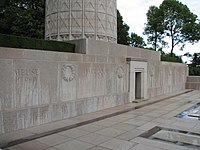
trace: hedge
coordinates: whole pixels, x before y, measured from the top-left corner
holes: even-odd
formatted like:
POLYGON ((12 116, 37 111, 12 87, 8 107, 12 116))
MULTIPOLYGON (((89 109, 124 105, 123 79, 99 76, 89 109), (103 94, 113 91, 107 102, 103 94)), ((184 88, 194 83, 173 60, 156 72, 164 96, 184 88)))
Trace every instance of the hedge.
POLYGON ((0 47, 4 47, 19 48, 28 49, 43 50, 50 51, 65 52, 69 52, 74 53, 75 49, 75 45, 74 44, 70 44, 65 42, 55 41, 46 40, 38 39, 23 37, 16 36, 10 35, 0 34, 0 47))
POLYGON ((169 53, 164 54, 166 53, 162 53, 161 57, 161 61, 174 62, 179 63, 183 63, 181 57, 176 55, 173 53, 171 57, 171 54, 169 53))
POLYGON ((192 76, 200 76, 200 67, 196 67, 189 65, 189 75, 192 76))

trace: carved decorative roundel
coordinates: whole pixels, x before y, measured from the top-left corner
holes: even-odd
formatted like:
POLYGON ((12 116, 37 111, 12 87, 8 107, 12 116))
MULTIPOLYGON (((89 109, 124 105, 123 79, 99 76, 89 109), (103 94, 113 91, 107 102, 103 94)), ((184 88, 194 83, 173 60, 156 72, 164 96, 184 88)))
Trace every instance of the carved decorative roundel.
POLYGON ((118 78, 121 78, 119 79, 123 78, 124 74, 124 70, 122 66, 119 66, 117 69, 116 73, 118 78))
POLYGON ((74 66, 70 65, 63 65, 62 70, 62 77, 64 81, 68 82, 72 81, 75 77, 75 71, 74 66))

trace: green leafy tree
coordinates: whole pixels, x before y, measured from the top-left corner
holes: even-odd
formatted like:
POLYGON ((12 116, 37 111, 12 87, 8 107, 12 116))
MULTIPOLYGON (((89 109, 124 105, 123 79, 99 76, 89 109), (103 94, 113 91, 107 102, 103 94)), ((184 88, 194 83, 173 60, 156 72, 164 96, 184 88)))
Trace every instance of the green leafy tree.
POLYGON ((162 50, 161 53, 161 61, 175 62, 182 63, 183 63, 181 56, 177 56, 177 55, 173 53, 174 54, 168 53, 164 53, 162 50))
POLYGON ((45 0, 1 0, 0 11, 0 33, 17 35, 18 36, 24 36, 38 38, 44 38, 45 17, 45 0))
POLYGON ((187 6, 176 0, 164 0, 162 4, 160 6, 160 10, 163 12, 164 16, 164 23, 165 35, 169 37, 171 40, 171 57, 173 54, 174 47, 180 44, 182 44, 182 45, 181 49, 183 49, 185 44, 187 41, 190 42, 198 41, 199 40, 199 36, 195 36, 195 33, 197 29, 194 28, 199 25, 195 22, 197 22, 197 16, 192 13, 187 6))
POLYGON ((129 27, 123 20, 123 18, 118 10, 117 11, 117 42, 118 44, 129 45, 129 35, 128 30, 129 32, 129 27))
POLYGON ((144 34, 147 35, 148 39, 146 40, 149 42, 147 43, 152 45, 154 50, 156 51, 157 49, 166 45, 166 42, 163 40, 164 36, 163 37, 164 32, 164 28, 163 23, 164 17, 163 13, 158 7, 154 6, 150 6, 148 11, 146 15, 147 17, 147 24, 145 26, 144 34))
POLYGON ((200 38, 200 21, 199 23, 193 22, 194 23, 189 23, 184 26, 183 31, 185 36, 191 43, 198 42, 200 38))
POLYGON ((192 64, 189 65, 189 74, 193 76, 200 76, 200 53, 194 53, 192 59, 192 64))
POLYGON ((192 59, 191 64, 188 64, 189 68, 189 75, 194 76, 200 76, 200 53, 194 53, 193 55, 188 52, 184 54, 184 56, 188 56, 187 57, 192 59))
POLYGON ((130 46, 142 48, 144 48, 145 45, 146 47, 146 45, 143 38, 138 35, 135 33, 131 33, 129 41, 130 41, 130 46))
POLYGON ((11 29, 13 22, 17 17, 18 7, 17 8, 14 0, 10 1, 12 0, 5 1, 7 0, 1 0, 0 3, 0 32, 6 34, 12 34, 12 30, 11 29))
POLYGON ((192 64, 194 67, 200 67, 200 53, 194 53, 193 57, 192 64))

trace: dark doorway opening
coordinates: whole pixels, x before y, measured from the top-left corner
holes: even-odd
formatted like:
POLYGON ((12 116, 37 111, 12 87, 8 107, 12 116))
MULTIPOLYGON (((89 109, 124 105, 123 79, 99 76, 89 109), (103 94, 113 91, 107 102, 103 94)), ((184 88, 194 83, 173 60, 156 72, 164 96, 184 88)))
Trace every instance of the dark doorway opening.
POLYGON ((135 98, 138 99, 142 99, 142 89, 141 89, 142 75, 141 77, 142 73, 140 72, 136 72, 135 75, 135 98))

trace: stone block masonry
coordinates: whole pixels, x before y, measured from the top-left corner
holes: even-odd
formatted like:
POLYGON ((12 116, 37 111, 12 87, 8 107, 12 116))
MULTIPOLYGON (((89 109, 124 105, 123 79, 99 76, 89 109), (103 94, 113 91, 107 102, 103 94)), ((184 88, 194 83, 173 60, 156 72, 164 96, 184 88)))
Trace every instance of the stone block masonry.
POLYGON ((116 0, 46 0, 46 20, 45 35, 46 39, 64 41, 83 38, 99 40, 117 43, 117 7, 116 0))
POLYGON ((126 64, 120 63, 120 59, 116 58, 119 63, 108 63, 108 58, 102 59, 98 56, 89 55, 48 52, 7 48, 0 48, 0 70, 1 68, 0 76, 1 80, 0 89, 1 93, 0 98, 1 101, 0 106, 0 110, 1 128, 0 132, 3 133, 38 125, 70 117, 76 116, 95 111, 120 105, 128 102, 127 79, 125 75, 126 69, 126 64), (118 77, 117 72, 118 68, 123 68, 122 76, 118 77), (20 52, 20 56, 14 54, 20 52))
POLYGON ((189 76, 188 78, 187 76, 186 89, 189 89, 200 90, 200 76, 189 76))
POLYGON ((0 122, 0 133, 7 133, 13 131, 35 126, 66 118, 77 116, 88 113, 132 102, 137 98, 134 94, 137 86, 141 88, 137 90, 139 97, 147 99, 156 96, 181 90, 185 88, 187 73, 187 66, 184 64, 169 63, 160 61, 160 54, 157 52, 134 48, 124 46, 100 41, 88 40, 82 40, 82 45, 86 45, 80 53, 68 53, 52 52, 21 49, 7 48, 1 47, 0 50, 0 122), (136 87, 134 80, 138 74, 134 74, 139 71, 140 77, 136 87), (134 62, 142 62, 146 67, 142 65, 138 68, 134 62))

